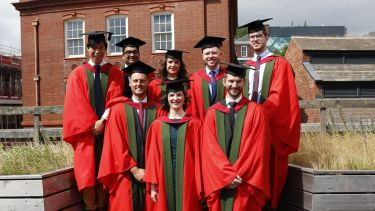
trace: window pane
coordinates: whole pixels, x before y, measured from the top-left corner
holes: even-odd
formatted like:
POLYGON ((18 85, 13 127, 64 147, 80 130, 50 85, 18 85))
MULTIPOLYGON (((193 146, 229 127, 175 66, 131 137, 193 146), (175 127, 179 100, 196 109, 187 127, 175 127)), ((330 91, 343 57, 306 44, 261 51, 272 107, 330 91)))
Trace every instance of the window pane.
POLYGON ((171 23, 171 15, 167 15, 166 17, 166 21, 167 23, 171 23))
POLYGON ((154 41, 153 39, 154 45, 154 50, 163 49, 171 49, 173 46, 173 35, 172 20, 172 16, 169 14, 163 14, 161 15, 155 15, 153 18, 154 22, 153 25, 153 29, 154 37, 153 35, 154 41))
POLYGON ((118 47, 114 46, 115 44, 123 39, 127 36, 126 31, 126 16, 110 16, 109 19, 108 23, 107 30, 113 33, 112 38, 109 42, 110 46, 109 51, 109 53, 121 53, 122 51, 122 49, 118 47))
POLYGON ((160 27, 160 32, 165 32, 166 30, 165 24, 161 24, 160 27))
POLYGON ((171 24, 167 24, 166 27, 166 31, 168 32, 172 31, 171 27, 173 26, 171 24))
POLYGON ((65 48, 68 50, 66 50, 67 56, 78 55, 83 55, 84 53, 83 41, 83 37, 84 36, 80 35, 83 31, 83 21, 81 20, 75 20, 71 21, 67 21, 65 24, 66 44, 65 48))
POLYGON ((357 92, 357 86, 355 85, 341 85, 337 84, 339 85, 328 85, 324 86, 324 97, 355 97, 358 95, 357 92))
POLYGON ((161 15, 160 18, 160 23, 165 23, 165 15, 161 15))

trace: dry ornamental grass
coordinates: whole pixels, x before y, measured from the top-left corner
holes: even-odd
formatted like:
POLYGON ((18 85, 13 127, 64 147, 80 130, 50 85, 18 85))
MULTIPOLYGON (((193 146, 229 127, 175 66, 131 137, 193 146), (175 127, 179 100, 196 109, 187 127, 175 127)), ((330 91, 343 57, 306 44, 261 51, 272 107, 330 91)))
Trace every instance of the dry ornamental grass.
POLYGON ((15 146, 9 149, 3 149, 0 146, 0 175, 28 174, 34 174, 49 171, 66 167, 72 166, 73 160, 73 151, 71 146, 61 141, 55 143, 41 144, 32 144, 17 146, 15 146))
POLYGON ((350 132, 346 132, 342 134, 336 134, 321 136, 318 134, 302 134, 301 139, 300 147, 298 151, 290 156, 289 163, 311 168, 325 170, 375 170, 375 134, 370 132, 362 133, 350 132))

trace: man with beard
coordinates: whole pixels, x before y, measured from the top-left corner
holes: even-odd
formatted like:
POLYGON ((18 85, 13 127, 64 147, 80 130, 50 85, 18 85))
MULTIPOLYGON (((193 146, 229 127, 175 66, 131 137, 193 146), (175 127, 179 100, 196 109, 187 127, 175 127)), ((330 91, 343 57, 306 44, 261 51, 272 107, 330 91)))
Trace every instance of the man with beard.
POLYGON ((122 95, 124 84, 121 71, 104 60, 108 44, 104 35, 108 33, 108 40, 110 40, 110 32, 95 31, 84 33, 88 35, 87 52, 90 57, 89 61, 75 68, 68 77, 64 106, 63 121, 63 139, 74 147, 74 168, 75 176, 78 188, 82 194, 86 210, 105 210, 107 194, 103 189, 101 184, 96 181, 103 144, 103 133, 104 127, 109 111, 109 101, 122 95))
POLYGON ((276 210, 281 193, 287 177, 288 165, 288 155, 297 151, 299 145, 300 133, 300 112, 293 71, 290 65, 286 59, 280 56, 276 56, 268 50, 266 45, 269 37, 269 35, 263 23, 270 19, 258 20, 249 23, 239 28, 246 27, 248 30, 250 46, 254 49, 254 57, 244 64, 254 67, 254 69, 250 69, 246 74, 246 84, 244 90, 244 96, 249 96, 249 99, 263 106, 267 114, 271 130, 271 155, 270 159, 271 187, 271 200, 270 207, 276 210))
POLYGON ((109 204, 109 210, 134 211, 142 211, 146 210, 146 199, 151 201, 147 204, 152 204, 149 194, 146 194, 146 186, 143 180, 145 169, 145 142, 149 126, 156 118, 156 108, 154 104, 148 100, 147 95, 148 79, 148 75, 152 73, 154 69, 140 60, 131 64, 123 70, 130 76, 129 85, 133 94, 131 98, 126 98, 112 107, 107 124, 107 129, 105 133, 102 158, 98 175, 98 179, 110 193, 109 204))
POLYGON ((219 101, 223 100, 225 95, 222 81, 225 73, 226 69, 220 65, 220 58, 222 54, 220 48, 225 38, 217 37, 206 36, 195 45, 194 48, 202 48, 202 58, 205 63, 205 68, 197 71, 190 76, 191 83, 191 87, 189 95, 191 96, 191 107, 190 107, 192 115, 197 117, 203 120, 206 112, 209 107, 219 101))
POLYGON ((269 195, 269 152, 270 148, 269 131, 269 126, 267 121, 266 114, 262 107, 242 96, 244 84, 245 68, 239 65, 229 64, 223 80, 223 84, 227 92, 225 100, 218 102, 208 109, 203 126, 203 135, 201 145, 201 163, 204 194, 209 210, 214 211, 248 210, 255 211, 261 211, 269 195))
MULTIPOLYGON (((122 48, 122 57, 124 61, 124 66, 125 68, 131 64, 135 62, 140 60, 140 54, 139 47, 145 44, 145 42, 137 38, 132 37, 128 37, 115 44, 117 46, 122 48)), ((129 75, 127 75, 124 71, 124 78, 125 84, 123 96, 130 98, 132 96, 132 92, 130 88, 129 87, 129 75)))

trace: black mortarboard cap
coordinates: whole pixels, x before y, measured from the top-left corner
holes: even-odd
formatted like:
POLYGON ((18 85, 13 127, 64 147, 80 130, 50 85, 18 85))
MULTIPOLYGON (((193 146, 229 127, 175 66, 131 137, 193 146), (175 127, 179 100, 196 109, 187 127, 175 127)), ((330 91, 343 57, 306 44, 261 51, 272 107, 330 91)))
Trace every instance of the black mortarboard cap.
POLYGON ((115 44, 117 46, 123 48, 130 47, 134 47, 138 48, 146 43, 146 42, 143 41, 137 38, 132 37, 128 37, 115 44))
POLYGON ((182 55, 183 53, 187 53, 189 52, 174 49, 172 50, 167 50, 166 55, 165 53, 165 58, 172 58, 177 59, 181 61, 182 61, 182 55))
POLYGON ((134 73, 142 73, 147 75, 155 71, 155 69, 150 66, 146 64, 141 61, 137 61, 124 68, 123 71, 130 75, 134 73))
POLYGON ((194 47, 195 48, 202 48, 202 50, 206 48, 216 47, 220 48, 222 46, 222 42, 226 39, 221 37, 206 36, 200 40, 194 47))
POLYGON ((90 32, 86 32, 79 35, 88 35, 88 41, 89 45, 95 45, 97 43, 102 42, 107 43, 107 39, 109 42, 113 33, 112 32, 102 31, 94 31, 90 32), (108 34, 108 36, 106 40, 105 34, 108 34))
POLYGON ((226 74, 229 74, 237 77, 244 78, 245 76, 247 67, 243 66, 239 64, 229 63, 225 63, 223 64, 227 64, 227 69, 226 74))
POLYGON ((248 33, 260 31, 265 29, 265 27, 263 23, 267 21, 274 19, 272 18, 269 18, 265 19, 253 21, 249 23, 239 27, 240 28, 246 28, 248 29, 248 33))
POLYGON ((167 80, 162 82, 162 84, 166 84, 166 92, 175 92, 187 90, 187 88, 189 85, 190 80, 186 79, 178 79, 174 80, 167 80))

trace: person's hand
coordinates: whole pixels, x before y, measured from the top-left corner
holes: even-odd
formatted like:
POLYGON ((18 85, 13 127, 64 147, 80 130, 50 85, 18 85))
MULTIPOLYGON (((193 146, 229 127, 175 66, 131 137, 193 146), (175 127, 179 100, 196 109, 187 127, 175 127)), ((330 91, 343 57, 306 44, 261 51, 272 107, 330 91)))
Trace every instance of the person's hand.
POLYGON ((152 184, 151 187, 151 197, 153 202, 156 203, 158 202, 158 194, 157 189, 155 184, 152 184))
POLYGON ((100 119, 99 121, 98 119, 92 127, 91 130, 94 135, 98 135, 102 133, 104 129, 105 123, 104 125, 104 121, 100 119))
POLYGON ((130 171, 133 175, 135 179, 139 182, 143 182, 143 178, 145 173, 145 170, 137 167, 136 166, 132 168, 131 167, 130 171))
POLYGON ((238 187, 242 182, 242 178, 238 175, 237 175, 230 184, 229 184, 224 188, 230 189, 234 189, 238 187))

